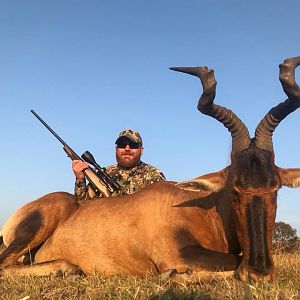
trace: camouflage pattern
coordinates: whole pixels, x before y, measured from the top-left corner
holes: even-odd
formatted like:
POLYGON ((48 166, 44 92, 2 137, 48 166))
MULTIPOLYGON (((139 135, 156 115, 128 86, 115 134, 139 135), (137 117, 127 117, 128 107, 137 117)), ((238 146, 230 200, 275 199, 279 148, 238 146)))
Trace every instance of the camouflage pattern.
POLYGON ((127 137, 128 138, 134 142, 139 143, 142 147, 142 139, 139 133, 138 132, 131 129, 126 129, 121 132, 120 133, 117 140, 116 139, 116 144, 118 140, 123 137, 127 137))
MULTIPOLYGON (((118 193, 114 192, 111 196, 117 196, 129 194, 132 194, 138 191, 155 182, 165 180, 164 174, 158 169, 150 165, 140 161, 138 165, 134 166, 133 168, 127 169, 122 168, 116 164, 106 168, 106 172, 116 181, 121 185, 121 189, 118 193)), ((75 182, 75 194, 77 201, 80 201, 96 197, 100 197, 103 195, 95 195, 94 191, 87 185, 86 187, 85 181, 75 182)))

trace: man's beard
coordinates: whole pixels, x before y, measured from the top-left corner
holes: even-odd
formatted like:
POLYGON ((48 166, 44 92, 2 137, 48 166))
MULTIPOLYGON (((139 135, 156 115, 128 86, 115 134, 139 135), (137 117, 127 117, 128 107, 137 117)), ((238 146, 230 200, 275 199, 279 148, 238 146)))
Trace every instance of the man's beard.
POLYGON ((135 166, 140 160, 141 155, 136 156, 128 151, 121 154, 117 159, 118 164, 122 167, 129 168, 135 166))

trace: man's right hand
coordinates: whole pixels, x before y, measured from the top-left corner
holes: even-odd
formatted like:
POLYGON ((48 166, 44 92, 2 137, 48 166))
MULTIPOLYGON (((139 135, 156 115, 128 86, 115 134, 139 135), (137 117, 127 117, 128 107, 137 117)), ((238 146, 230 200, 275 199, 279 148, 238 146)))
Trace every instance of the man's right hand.
POLYGON ((88 163, 85 162, 80 160, 73 160, 72 163, 72 169, 75 175, 76 179, 76 180, 81 181, 79 180, 84 180, 85 178, 84 170, 88 168, 89 167, 88 163))

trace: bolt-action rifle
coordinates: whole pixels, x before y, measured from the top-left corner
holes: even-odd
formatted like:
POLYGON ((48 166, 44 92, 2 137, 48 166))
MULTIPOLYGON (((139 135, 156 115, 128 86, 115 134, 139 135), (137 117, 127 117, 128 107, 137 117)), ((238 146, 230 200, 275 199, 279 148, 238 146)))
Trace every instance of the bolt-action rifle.
POLYGON ((110 197, 111 193, 120 189, 120 185, 109 176, 106 172, 105 168, 99 166, 93 156, 88 150, 84 152, 81 157, 74 152, 46 123, 34 110, 31 110, 32 114, 56 137, 63 146, 63 149, 69 157, 73 160, 79 160, 84 161, 93 166, 93 168, 89 167, 84 171, 85 175, 96 195, 100 193, 106 197, 110 197))

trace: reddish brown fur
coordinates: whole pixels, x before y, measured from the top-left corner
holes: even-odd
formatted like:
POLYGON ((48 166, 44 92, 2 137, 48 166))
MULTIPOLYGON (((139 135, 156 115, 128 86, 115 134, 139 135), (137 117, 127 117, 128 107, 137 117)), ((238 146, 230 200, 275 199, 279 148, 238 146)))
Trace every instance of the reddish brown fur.
POLYGON ((3 238, 3 245, 10 245, 9 249, 4 250, 0 255, 4 257, 2 260, 2 265, 4 267, 13 263, 20 257, 29 251, 40 245, 50 237, 59 225, 65 221, 79 206, 75 201, 74 197, 70 197, 69 193, 62 192, 58 193, 52 193, 29 203, 23 206, 12 215, 4 225, 1 231, 1 235, 3 238))
POLYGON ((274 164, 274 155, 271 136, 275 128, 283 118, 300 106, 300 90, 291 74, 300 63, 300 57, 287 60, 281 66, 281 82, 289 99, 272 109, 258 125, 254 139, 250 140, 247 128, 231 111, 213 104, 216 84, 212 70, 202 67, 172 69, 198 76, 201 80, 204 91, 198 104, 200 111, 215 118, 224 124, 232 134, 233 146, 230 166, 218 172, 205 175, 177 184, 173 182, 158 182, 135 194, 121 197, 89 200, 78 205, 72 195, 65 193, 52 193, 28 204, 17 211, 5 224, 1 233, 5 246, 0 256, 0 264, 3 268, 2 273, 32 274, 36 275, 61 271, 68 273, 77 273, 79 268, 86 274, 98 273, 108 275, 119 273, 137 275, 144 275, 148 272, 163 273, 175 268, 178 272, 197 271, 207 275, 207 270, 236 270, 237 276, 242 280, 262 278, 275 279, 275 273, 271 245, 276 212, 277 191, 283 185, 294 187, 300 186, 300 169, 281 169, 274 164), (35 264, 30 268, 23 266, 16 267, 10 266, 21 256, 39 245, 35 258, 35 264))
MULTIPOLYGON (((145 275, 149 271, 156 273, 161 273, 173 268, 183 272, 190 268, 196 270, 221 268, 232 269, 237 266, 237 259, 233 256, 229 256, 212 252, 228 253, 228 243, 225 236, 222 221, 214 206, 201 208, 189 207, 175 207, 188 200, 197 199, 210 193, 201 191, 193 192, 180 189, 174 186, 174 183, 160 182, 136 194, 119 198, 92 200, 82 203, 78 209, 64 222, 59 225, 54 233, 36 254, 35 261, 40 262, 62 259, 79 266, 88 275, 95 271, 107 275, 118 273, 145 275)), ((38 200, 40 202, 51 200, 62 205, 66 203, 66 194, 54 193, 38 200)), ((40 237, 40 242, 49 236, 49 232, 45 234, 43 227, 34 238, 40 237)), ((69 204, 74 199, 72 195, 69 195, 69 204)), ((49 211, 45 214, 45 218, 49 218, 49 211)), ((18 214, 23 214, 21 208, 18 214)))
POLYGON ((179 251, 193 244, 221 252, 227 252, 227 246, 224 240, 223 227, 213 207, 207 210, 199 208, 179 208, 174 206, 187 200, 198 198, 203 192, 188 192, 175 188, 173 184, 163 182, 134 195, 122 197, 122 199, 107 199, 90 201, 82 204, 78 211, 58 229, 54 236, 41 248, 36 257, 36 262, 57 259, 58 248, 64 248, 59 257, 81 267, 85 273, 90 274, 95 270, 100 273, 110 275, 120 272, 128 274, 135 274, 144 275, 146 271, 158 272, 160 273, 173 268, 185 271, 188 267, 179 251), (91 214, 97 216, 97 221, 91 218, 91 214), (81 255, 83 248, 85 254, 81 255))

